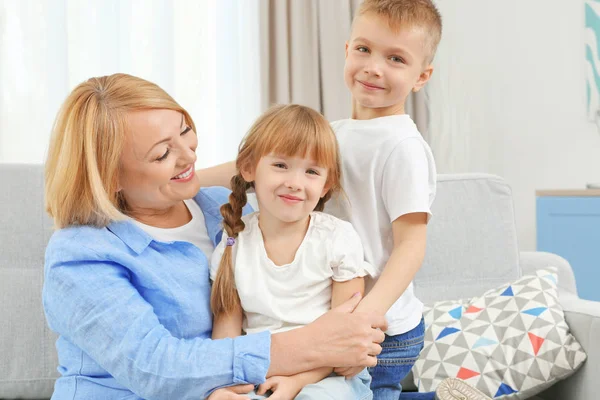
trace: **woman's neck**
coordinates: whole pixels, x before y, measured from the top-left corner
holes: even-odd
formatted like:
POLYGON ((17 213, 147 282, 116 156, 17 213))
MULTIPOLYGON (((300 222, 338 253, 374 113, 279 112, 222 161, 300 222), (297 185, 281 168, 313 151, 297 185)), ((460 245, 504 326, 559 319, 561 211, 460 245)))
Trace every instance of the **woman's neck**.
POLYGON ((294 260, 297 251, 304 239, 310 223, 310 216, 298 221, 292 222, 284 222, 265 212, 260 212, 258 220, 268 258, 275 264, 279 266, 289 264, 294 260))
POLYGON ((182 226, 190 222, 192 218, 192 215, 183 201, 182 201, 166 209, 137 209, 131 210, 127 215, 143 224, 159 228, 174 228, 182 226))

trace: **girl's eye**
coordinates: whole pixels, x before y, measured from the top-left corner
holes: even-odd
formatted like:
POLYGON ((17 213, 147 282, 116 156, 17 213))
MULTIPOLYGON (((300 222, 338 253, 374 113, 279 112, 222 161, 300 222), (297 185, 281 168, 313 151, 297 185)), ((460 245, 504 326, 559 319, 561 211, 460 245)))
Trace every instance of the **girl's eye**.
POLYGON ((277 168, 286 168, 286 165, 283 163, 274 163, 273 166, 275 166, 277 168))
POLYGON ((167 149, 165 153, 160 157, 157 158, 156 161, 160 161, 158 162, 165 160, 169 154, 170 153, 170 149, 167 149))
POLYGON ((405 63, 403 59, 401 57, 393 56, 389 58, 391 59, 390 60, 396 63, 405 63))
POLYGON ((191 127, 190 126, 186 126, 186 128, 182 131, 180 135, 182 136, 184 135, 191 130, 191 127))
POLYGON ((313 169, 311 169, 307 170, 307 173, 310 174, 316 175, 320 175, 319 172, 313 169))
POLYGON ((367 53, 369 51, 367 47, 363 46, 358 46, 356 50, 360 52, 367 53))

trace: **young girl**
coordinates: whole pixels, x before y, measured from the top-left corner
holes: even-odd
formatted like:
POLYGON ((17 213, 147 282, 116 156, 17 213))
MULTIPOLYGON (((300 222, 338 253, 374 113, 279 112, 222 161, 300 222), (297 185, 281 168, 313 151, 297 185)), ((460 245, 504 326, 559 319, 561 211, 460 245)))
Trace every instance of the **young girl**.
MULTIPOLYGON (((213 340, 267 330, 277 332, 298 328, 311 322, 327 311, 364 289, 363 277, 372 272, 371 266, 364 261, 363 249, 359 237, 350 224, 322 212, 326 200, 340 190, 340 163, 337 142, 328 122, 317 111, 298 105, 274 106, 259 118, 241 144, 236 162, 239 173, 231 179, 232 191, 228 203, 221 207, 225 231, 221 242, 212 257, 210 278, 214 281, 211 302, 214 317, 213 340), (242 208, 247 202, 246 191, 254 189, 260 211, 242 217, 242 208)), ((287 377, 275 375, 267 379, 251 397, 258 398, 270 391, 272 399, 371 399, 370 377, 366 370, 351 379, 333 375, 330 367, 287 377)))

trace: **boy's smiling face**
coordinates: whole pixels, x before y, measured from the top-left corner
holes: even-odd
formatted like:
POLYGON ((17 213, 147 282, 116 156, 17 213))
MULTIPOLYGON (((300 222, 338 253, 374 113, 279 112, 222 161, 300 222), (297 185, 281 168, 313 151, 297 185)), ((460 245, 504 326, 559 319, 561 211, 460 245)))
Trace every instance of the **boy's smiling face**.
POLYGON ((425 34, 424 29, 409 27, 395 31, 390 28, 387 20, 383 17, 371 14, 365 14, 357 17, 354 22, 350 40, 346 45, 346 59, 344 71, 345 82, 352 94, 354 103, 353 118, 366 115, 370 117, 403 114, 405 100, 411 91, 418 91, 428 80, 433 70, 432 65, 425 65, 429 55, 425 45, 425 34))

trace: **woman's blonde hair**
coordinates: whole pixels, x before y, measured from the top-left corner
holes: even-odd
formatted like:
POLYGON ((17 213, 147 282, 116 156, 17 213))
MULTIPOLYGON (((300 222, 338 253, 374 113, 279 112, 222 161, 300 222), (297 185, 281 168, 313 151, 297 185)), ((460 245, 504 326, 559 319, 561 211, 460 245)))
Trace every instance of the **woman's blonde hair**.
POLYGON ((127 131, 127 113, 138 110, 157 109, 167 109, 182 112, 186 121, 195 131, 195 127, 189 114, 170 96, 156 84, 127 74, 114 74, 114 75, 92 78, 78 85, 70 94, 61 107, 54 124, 45 167, 45 206, 47 211, 53 218, 57 229, 75 225, 91 225, 103 228, 112 221, 125 218, 126 204, 118 192, 118 178, 121 154, 127 131))
MULTIPOLYGON (((329 190, 325 196, 319 200, 315 210, 322 211, 326 202, 336 193, 341 191, 341 166, 338 145, 335 135, 326 119, 319 112, 307 107, 293 104, 272 106, 253 125, 239 147, 236 165, 238 171, 254 171, 261 157, 270 154, 293 157, 298 156, 311 158, 320 166, 328 169, 326 185, 329 190)), ((225 248, 213 286, 211 298, 212 313, 216 316, 230 313, 241 304, 235 286, 232 259, 232 249, 228 244, 225 248)), ((229 202, 221 206, 226 237, 236 238, 245 227, 242 217, 242 209, 247 201, 246 192, 252 185, 239 173, 231 179, 232 192, 229 197, 229 202)))

